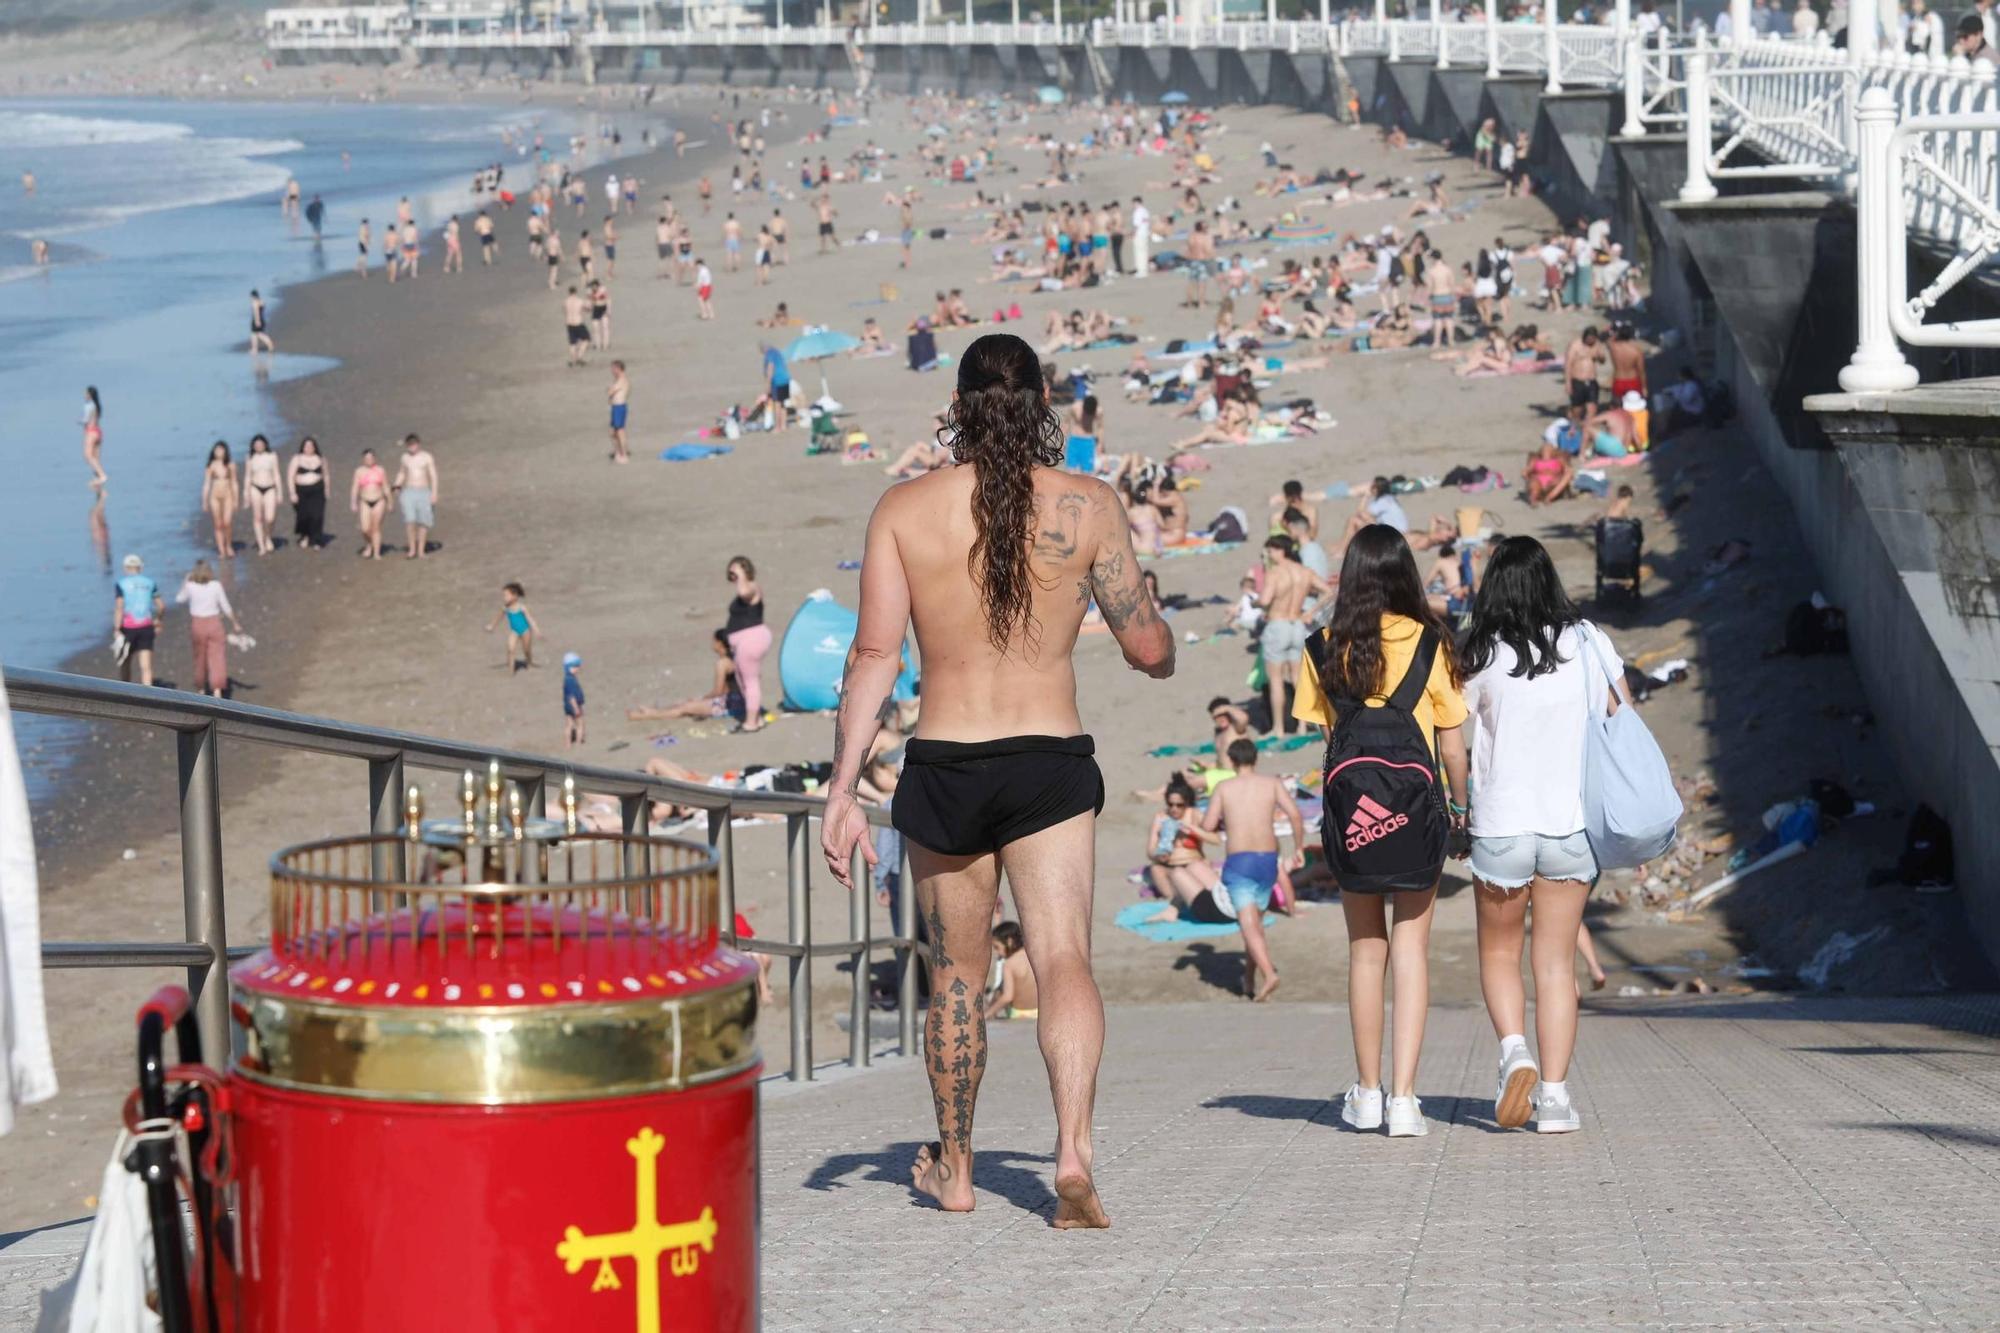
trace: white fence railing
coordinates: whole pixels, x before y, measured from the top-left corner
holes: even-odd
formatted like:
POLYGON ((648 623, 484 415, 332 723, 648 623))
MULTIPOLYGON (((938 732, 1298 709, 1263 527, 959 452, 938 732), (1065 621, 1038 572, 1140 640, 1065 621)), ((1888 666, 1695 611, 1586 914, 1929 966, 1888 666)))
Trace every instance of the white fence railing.
POLYGON ((459 32, 445 31, 412 33, 407 44, 418 49, 480 49, 535 48, 554 49, 567 48, 572 45, 572 34, 566 31, 503 30, 495 32, 459 32))

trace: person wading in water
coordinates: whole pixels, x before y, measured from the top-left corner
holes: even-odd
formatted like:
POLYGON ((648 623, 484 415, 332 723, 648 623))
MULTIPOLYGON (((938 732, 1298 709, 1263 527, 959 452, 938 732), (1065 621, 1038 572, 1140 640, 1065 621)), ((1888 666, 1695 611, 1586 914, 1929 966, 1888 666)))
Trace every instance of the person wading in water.
POLYGON ((1105 799, 1102 780, 1078 714, 1071 655, 1082 619, 1094 599, 1131 667, 1159 680, 1173 674, 1175 639, 1145 591, 1124 513, 1109 485, 1062 470, 1064 437, 1034 350, 1016 336, 995 333, 975 340, 963 355, 943 437, 956 463, 889 489, 879 501, 866 530, 858 629, 846 662, 822 848, 833 877, 850 888, 854 848, 875 859, 855 787, 901 664, 906 627, 914 623, 923 669, 923 707, 893 804, 894 823, 907 842, 927 947, 932 997, 923 1045, 940 1138, 915 1156, 913 1184, 948 1212, 973 1209, 972 1123, 988 1049, 981 1002, 1000 875, 1009 879, 1040 994, 1038 1031, 1057 1118, 1054 1227, 1108 1227, 1092 1178, 1091 1116, 1104 1033, 1103 1007, 1089 961, 1095 818, 1105 799))

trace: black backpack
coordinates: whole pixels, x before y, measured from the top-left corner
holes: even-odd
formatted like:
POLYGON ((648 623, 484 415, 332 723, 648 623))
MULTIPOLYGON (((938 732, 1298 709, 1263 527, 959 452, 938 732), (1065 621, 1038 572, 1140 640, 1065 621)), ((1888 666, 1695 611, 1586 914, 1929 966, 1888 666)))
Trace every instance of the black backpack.
POLYGON ((1955 874, 1954 853, 1951 829, 1944 819, 1927 805, 1920 804, 1913 813, 1906 831, 1904 848, 1898 862, 1898 876, 1905 885, 1915 888, 1941 888, 1953 885, 1955 874))
MULTIPOLYGON (((1327 861, 1342 892, 1375 893, 1430 890, 1437 884, 1445 861, 1449 826, 1434 755, 1412 711, 1424 693, 1439 646, 1438 633, 1426 626, 1408 670, 1383 707, 1369 707, 1356 698, 1331 698, 1337 720, 1326 752, 1322 836, 1327 861)), ((1311 636, 1307 646, 1320 681, 1331 679, 1331 631, 1322 629, 1311 636)))

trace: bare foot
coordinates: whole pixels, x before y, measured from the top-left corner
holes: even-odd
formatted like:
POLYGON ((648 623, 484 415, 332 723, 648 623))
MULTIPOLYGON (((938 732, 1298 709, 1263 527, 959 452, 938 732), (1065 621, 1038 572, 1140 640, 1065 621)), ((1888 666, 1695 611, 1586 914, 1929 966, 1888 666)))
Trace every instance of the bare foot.
POLYGON ((1088 1172, 1068 1176, 1058 1174, 1054 1185, 1059 1200, 1050 1225, 1056 1229, 1107 1229, 1112 1224, 1103 1207, 1088 1172))
POLYGON ((970 1177, 963 1178, 942 1160, 941 1144, 935 1141, 920 1148, 912 1166, 912 1185, 917 1191, 933 1200, 943 1210, 949 1212, 971 1212, 975 1206, 970 1177))
POLYGON ((1267 1001, 1280 984, 1280 976, 1273 972, 1268 974, 1265 981, 1254 997, 1254 1001, 1260 1003, 1267 1001))

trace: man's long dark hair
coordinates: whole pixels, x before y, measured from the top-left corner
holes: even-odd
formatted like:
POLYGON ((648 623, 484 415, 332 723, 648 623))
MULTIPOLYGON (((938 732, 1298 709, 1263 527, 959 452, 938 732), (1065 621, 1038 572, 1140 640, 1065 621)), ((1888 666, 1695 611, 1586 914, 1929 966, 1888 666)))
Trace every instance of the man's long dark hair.
POLYGON ((1401 531, 1382 523, 1363 527, 1349 543, 1343 560, 1338 594, 1329 629, 1334 651, 1330 655, 1322 690, 1331 698, 1365 699, 1392 692, 1398 682, 1384 680, 1381 622, 1385 613, 1403 616, 1437 632, 1439 643, 1438 653, 1454 686, 1461 680, 1450 632, 1428 604, 1409 545, 1401 531))
POLYGON ((1033 468, 1060 466, 1065 450, 1059 418, 1048 404, 1041 362, 1027 342, 1011 334, 989 334, 974 340, 958 362, 957 392, 938 437, 959 462, 974 468, 972 508, 976 537, 967 562, 981 594, 989 642, 1003 653, 1017 628, 1032 636, 1032 574, 1028 558, 1036 516, 1033 468))
POLYGON ((1578 623, 1582 616, 1565 591, 1547 550, 1532 536, 1512 536, 1497 543, 1490 554, 1473 605, 1462 657, 1467 675, 1483 670, 1493 661, 1497 643, 1510 647, 1516 660, 1508 675, 1530 679, 1555 671, 1563 660, 1556 645, 1562 630, 1578 623))

